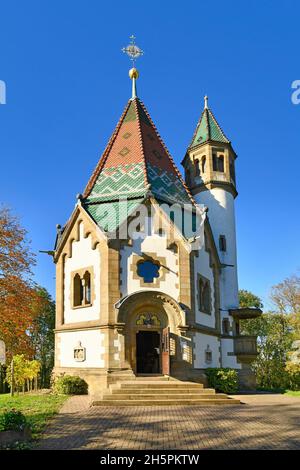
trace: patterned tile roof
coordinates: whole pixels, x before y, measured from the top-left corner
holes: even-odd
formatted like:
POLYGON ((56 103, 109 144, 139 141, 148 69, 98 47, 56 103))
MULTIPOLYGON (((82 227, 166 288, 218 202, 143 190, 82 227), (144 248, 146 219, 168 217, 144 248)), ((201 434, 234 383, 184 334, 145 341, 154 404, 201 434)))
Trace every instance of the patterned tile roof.
POLYGON ((223 131, 219 125, 212 112, 209 108, 205 108, 203 111, 198 123, 189 148, 192 148, 207 141, 214 141, 224 143, 230 143, 230 142, 225 135, 223 131))
MULTIPOLYGON (((120 198, 132 199, 132 211, 149 192, 157 199, 170 203, 175 202, 183 204, 195 204, 193 199, 174 162, 142 102, 137 98, 129 101, 109 142, 84 192, 82 202, 84 206, 97 223, 101 226, 102 213, 109 209, 109 203, 113 207, 120 198)), ((116 224, 121 223, 121 219, 127 216, 122 213, 116 224)))
POLYGON ((85 207, 89 214, 103 231, 109 232, 113 232, 131 215, 136 211, 142 202, 143 202, 144 198, 129 200, 123 203, 119 201, 111 202, 103 202, 95 204, 86 204, 85 207))

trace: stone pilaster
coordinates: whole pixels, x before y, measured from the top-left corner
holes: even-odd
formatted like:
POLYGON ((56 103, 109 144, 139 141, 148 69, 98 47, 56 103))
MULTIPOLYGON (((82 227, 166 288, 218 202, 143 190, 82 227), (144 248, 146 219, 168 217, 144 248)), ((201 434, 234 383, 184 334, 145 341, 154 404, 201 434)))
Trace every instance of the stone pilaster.
POLYGON ((56 264, 56 330, 64 324, 64 272, 65 256, 63 253, 59 258, 56 264))

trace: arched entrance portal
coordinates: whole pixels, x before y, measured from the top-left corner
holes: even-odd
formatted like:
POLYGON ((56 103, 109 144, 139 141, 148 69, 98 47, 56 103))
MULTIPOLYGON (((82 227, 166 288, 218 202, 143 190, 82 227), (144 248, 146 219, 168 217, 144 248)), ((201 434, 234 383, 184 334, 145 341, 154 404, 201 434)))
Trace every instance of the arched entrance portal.
POLYGON ((140 291, 124 298, 115 306, 119 309, 118 317, 119 331, 123 334, 124 340, 124 356, 125 363, 132 369, 135 374, 159 374, 170 375, 172 372, 172 367, 179 357, 180 353, 179 348, 179 337, 185 326, 185 314, 177 302, 169 296, 160 292, 154 291, 140 291))

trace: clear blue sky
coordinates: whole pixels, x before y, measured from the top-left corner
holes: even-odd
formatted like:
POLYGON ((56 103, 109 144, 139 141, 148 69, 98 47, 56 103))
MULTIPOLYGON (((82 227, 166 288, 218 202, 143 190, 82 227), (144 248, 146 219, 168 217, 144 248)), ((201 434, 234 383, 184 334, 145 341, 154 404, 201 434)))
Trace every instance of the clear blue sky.
MULTIPOLYGON (((210 106, 237 152, 237 181, 239 193, 236 203, 240 287, 251 290, 266 299, 271 286, 300 269, 299 176, 300 172, 299 143, 300 106, 291 103, 291 82, 300 78, 299 61, 299 27, 300 7, 297 1, 156 1, 105 2, 99 1, 12 1, 1 3, 0 54, 0 78, 7 84, 7 105, 0 105, 0 201, 10 206, 28 230, 34 251, 53 248, 56 222, 64 224, 74 207, 76 194, 82 191, 130 95, 129 62, 119 49, 128 44, 128 38, 133 32, 145 53, 138 65, 141 74, 138 84, 138 91, 178 165, 190 140, 203 105, 203 95, 208 93, 210 106)), ((49 256, 39 254, 35 280, 54 294, 54 267, 49 256)))

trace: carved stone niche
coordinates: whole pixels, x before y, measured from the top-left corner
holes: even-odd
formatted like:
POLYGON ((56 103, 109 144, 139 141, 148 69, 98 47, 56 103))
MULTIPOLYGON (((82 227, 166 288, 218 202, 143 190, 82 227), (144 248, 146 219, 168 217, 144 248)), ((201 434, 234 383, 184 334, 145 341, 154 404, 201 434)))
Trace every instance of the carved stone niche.
POLYGON ((86 360, 86 348, 82 347, 80 340, 77 345, 74 349, 74 360, 78 362, 82 362, 86 360))

